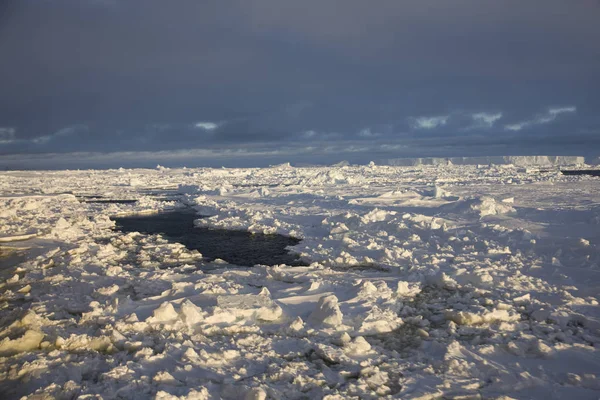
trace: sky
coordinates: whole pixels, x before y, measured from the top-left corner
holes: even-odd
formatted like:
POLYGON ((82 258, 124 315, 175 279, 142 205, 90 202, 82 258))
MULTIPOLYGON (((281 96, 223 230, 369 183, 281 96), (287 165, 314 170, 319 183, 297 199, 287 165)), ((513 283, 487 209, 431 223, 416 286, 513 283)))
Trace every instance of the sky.
POLYGON ((147 166, 157 162, 195 166, 259 166, 277 162, 330 164, 344 159, 363 164, 375 159, 406 157, 497 155, 600 155, 600 1, 596 0, 372 0, 302 0, 169 0, 4 0, 0 2, 0 167, 33 168, 147 166))

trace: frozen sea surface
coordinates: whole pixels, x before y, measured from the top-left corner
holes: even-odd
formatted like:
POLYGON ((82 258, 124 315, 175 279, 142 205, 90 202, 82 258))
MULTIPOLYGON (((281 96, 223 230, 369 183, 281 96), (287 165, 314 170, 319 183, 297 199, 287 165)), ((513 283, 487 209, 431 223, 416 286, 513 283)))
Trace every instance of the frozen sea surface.
MULTIPOLYGON (((288 165, 261 169, 179 169, 88 171, 20 171, 0 173, 0 276, 0 398, 207 399, 397 398, 412 399, 466 398, 481 399, 600 398, 600 181, 597 177, 561 175, 560 171, 511 165, 508 157, 503 165, 340 166, 325 168, 294 168, 288 165), (197 251, 169 237, 169 226, 137 233, 117 230, 114 219, 142 224, 140 215, 163 217, 164 213, 185 207, 207 217, 194 220, 187 215, 176 228, 196 232, 199 228, 284 236, 302 239, 287 249, 310 265, 297 266, 289 260, 268 261, 237 269, 208 250, 197 251), (136 199, 134 203, 86 202, 90 199, 136 199)), ((241 243, 222 241, 229 252, 254 253, 241 243)))

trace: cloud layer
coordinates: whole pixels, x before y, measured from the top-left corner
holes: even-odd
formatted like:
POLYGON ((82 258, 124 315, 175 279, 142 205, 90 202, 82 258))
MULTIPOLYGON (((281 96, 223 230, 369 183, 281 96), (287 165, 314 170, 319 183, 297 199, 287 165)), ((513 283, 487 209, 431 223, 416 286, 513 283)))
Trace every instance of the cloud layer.
POLYGON ((503 113, 499 112, 496 113, 481 112, 470 115, 473 121, 472 129, 479 128, 492 128, 496 122, 502 118, 503 113))
POLYGON ((161 0, 63 0, 57 1, 7 0, 0 9, 0 53, 3 57, 0 85, 0 154, 75 152, 151 152, 198 148, 212 151, 263 146, 275 149, 296 144, 318 148, 339 141, 380 142, 394 146, 407 144, 416 157, 429 150, 420 140, 449 153, 476 143, 481 152, 501 152, 524 147, 521 140, 531 140, 529 151, 537 151, 536 142, 558 143, 568 137, 577 137, 582 150, 588 151, 600 129, 596 110, 600 108, 600 52, 591 37, 600 37, 600 4, 591 1, 565 2, 561 0, 488 2, 460 0, 449 3, 427 0, 378 0, 372 4, 357 0, 347 0, 343 6, 332 0, 307 0, 295 5, 274 0, 220 2, 188 0, 167 3, 161 0))
POLYGON ((549 108, 545 113, 536 115, 534 118, 516 123, 512 124, 505 125, 505 130, 516 131, 520 131, 524 129, 533 127, 537 125, 549 124, 554 121, 563 114, 571 114, 576 112, 577 108, 574 106, 567 107, 553 107, 549 108))
POLYGON ((444 116, 421 117, 413 118, 411 124, 414 129, 434 129, 446 125, 450 116, 446 115, 444 116))

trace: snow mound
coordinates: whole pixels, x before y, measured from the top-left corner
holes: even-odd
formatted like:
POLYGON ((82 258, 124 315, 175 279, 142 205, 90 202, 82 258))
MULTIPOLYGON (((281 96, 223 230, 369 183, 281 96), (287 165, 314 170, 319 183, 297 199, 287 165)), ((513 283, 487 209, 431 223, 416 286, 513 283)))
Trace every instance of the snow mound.
POLYGON ((280 318, 283 313, 282 308, 267 296, 263 295, 230 295, 226 296, 218 296, 217 301, 218 307, 225 313, 233 315, 238 319, 265 321, 274 321, 280 318))
POLYGON ((339 326, 342 322, 342 313, 338 304, 338 298, 334 295, 327 296, 324 296, 320 298, 316 307, 309 317, 308 322, 315 326, 319 326, 323 325, 328 326, 339 326))
POLYGON ((178 319, 179 315, 173 306, 170 302, 163 302, 158 308, 153 311, 153 317, 148 318, 147 322, 152 323, 159 323, 163 324, 167 323, 172 322, 178 319))
POLYGON ((352 184, 356 182, 354 178, 347 176, 342 169, 338 168, 334 168, 324 172, 320 172, 315 176, 305 180, 301 184, 304 186, 329 185, 332 184, 352 184))
POLYGON ((492 197, 488 196, 478 197, 479 198, 462 199, 457 201, 440 207, 440 209, 444 211, 455 212, 474 215, 481 217, 505 214, 516 212, 516 210, 511 206, 509 202, 498 202, 492 197))

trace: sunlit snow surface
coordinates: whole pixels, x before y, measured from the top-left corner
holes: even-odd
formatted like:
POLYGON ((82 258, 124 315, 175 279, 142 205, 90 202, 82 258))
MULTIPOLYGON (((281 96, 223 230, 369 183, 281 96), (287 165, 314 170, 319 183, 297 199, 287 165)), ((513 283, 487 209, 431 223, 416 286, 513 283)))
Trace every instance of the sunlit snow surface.
POLYGON ((600 178, 505 166, 338 167, 334 168, 205 169, 32 172, 2 172, 0 181, 0 399, 43 395, 61 398, 257 399, 272 398, 372 398, 383 396, 402 398, 551 398, 596 399, 600 396, 600 251, 600 178), (159 236, 114 231, 111 216, 158 212, 185 206, 212 217, 195 220, 198 226, 283 234, 304 240, 292 248, 310 266, 275 266, 233 267, 218 260, 209 263, 197 252, 159 236), (89 198, 138 201, 129 203, 87 202, 89 198))

